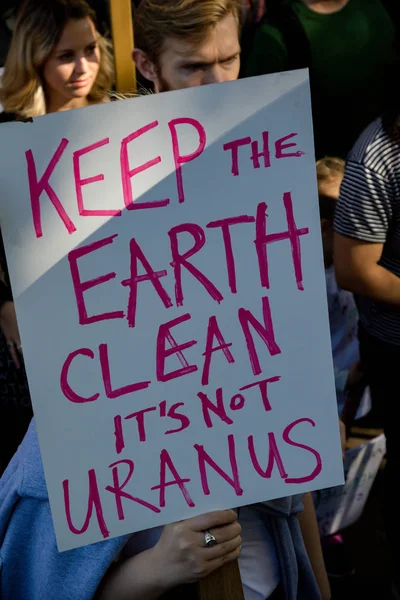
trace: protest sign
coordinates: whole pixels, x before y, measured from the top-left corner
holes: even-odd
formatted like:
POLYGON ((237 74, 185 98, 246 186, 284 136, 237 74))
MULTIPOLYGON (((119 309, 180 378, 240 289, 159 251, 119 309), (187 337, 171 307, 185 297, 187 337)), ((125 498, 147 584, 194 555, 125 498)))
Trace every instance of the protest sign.
POLYGON ((218 509, 233 507, 342 483, 343 475, 331 354, 316 185, 308 76, 306 70, 145 97, 46 116, 29 123, 5 124, 1 132, 2 226, 59 550, 64 550, 218 509))
POLYGON ((346 450, 344 466, 346 481, 344 485, 319 491, 314 494, 314 500, 321 537, 332 535, 355 523, 361 516, 376 476, 386 451, 386 440, 383 433, 375 438, 357 446, 346 450))

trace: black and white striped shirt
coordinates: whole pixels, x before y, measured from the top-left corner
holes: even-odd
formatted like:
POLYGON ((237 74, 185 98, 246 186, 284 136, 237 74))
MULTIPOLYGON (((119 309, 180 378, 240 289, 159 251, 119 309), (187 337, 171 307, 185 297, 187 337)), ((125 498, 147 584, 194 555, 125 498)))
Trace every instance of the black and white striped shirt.
MULTIPOLYGON (((380 265, 400 277, 400 137, 393 139, 386 132, 380 118, 369 126, 360 137, 347 159, 345 175, 341 189, 340 198, 337 204, 334 227, 337 232, 345 236, 363 241, 384 244, 380 265)), ((369 334, 389 343, 400 345, 400 308, 380 304, 368 298, 360 298, 360 320, 369 334)))

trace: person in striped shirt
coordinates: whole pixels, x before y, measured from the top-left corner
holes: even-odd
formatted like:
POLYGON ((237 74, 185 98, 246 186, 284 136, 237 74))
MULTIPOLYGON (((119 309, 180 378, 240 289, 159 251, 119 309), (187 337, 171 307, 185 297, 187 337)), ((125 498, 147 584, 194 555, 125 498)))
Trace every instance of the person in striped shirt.
POLYGON ((360 349, 362 366, 368 378, 372 396, 374 417, 382 420, 387 441, 387 463, 385 477, 385 512, 387 532, 391 543, 394 585, 400 597, 400 574, 398 568, 400 561, 400 523, 397 517, 393 519, 393 499, 397 497, 397 487, 400 480, 400 437, 398 433, 400 422, 400 403, 398 397, 398 371, 400 364, 400 124, 397 105, 394 112, 376 120, 365 130, 348 156, 344 178, 335 214, 334 260, 337 280, 339 285, 357 295, 360 318, 360 349))
POLYGON ((332 352, 334 367, 336 392, 339 414, 345 423, 348 433, 354 419, 362 417, 370 411, 370 402, 369 391, 365 389, 365 378, 360 366, 358 334, 358 313, 353 294, 340 288, 337 283, 334 270, 333 259, 333 224, 335 211, 345 168, 345 161, 337 157, 326 157, 317 162, 317 176, 321 225, 330 327, 332 352))

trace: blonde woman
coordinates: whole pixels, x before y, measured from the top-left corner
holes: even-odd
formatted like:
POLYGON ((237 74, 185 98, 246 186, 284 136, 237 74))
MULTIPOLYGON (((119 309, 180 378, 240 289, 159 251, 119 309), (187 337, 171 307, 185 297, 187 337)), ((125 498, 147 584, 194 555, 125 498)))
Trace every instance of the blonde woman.
MULTIPOLYGON (((25 0, 17 18, 13 37, 3 74, 0 98, 4 111, 0 116, 0 122, 28 119, 49 113, 78 108, 107 101, 113 82, 113 63, 108 43, 96 30, 94 13, 84 0, 25 0)), ((0 339, 0 475, 24 436, 32 415, 26 379, 23 368, 22 351, 9 282, 2 241, 0 235, 0 265, 4 273, 0 283, 0 326, 3 334, 0 339)))
POLYGON ((113 82, 113 64, 107 41, 99 35, 96 29, 94 13, 84 0, 29 0, 24 3, 18 16, 12 41, 3 74, 0 101, 9 118, 25 119, 59 111, 86 106, 95 103, 106 101, 113 82))

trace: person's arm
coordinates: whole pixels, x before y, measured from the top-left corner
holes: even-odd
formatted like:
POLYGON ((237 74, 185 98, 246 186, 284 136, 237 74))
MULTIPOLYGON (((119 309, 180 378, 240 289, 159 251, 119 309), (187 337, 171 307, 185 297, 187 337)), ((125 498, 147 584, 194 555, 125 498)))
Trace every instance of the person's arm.
POLYGON ((16 368, 20 368, 19 354, 21 351, 21 344, 12 293, 9 281, 4 245, 2 236, 0 230, 0 326, 4 335, 8 347, 16 368))
POLYGON ((331 592, 326 570, 324 561, 316 515, 313 500, 311 494, 307 493, 303 499, 304 511, 299 514, 299 520, 304 542, 323 600, 331 600, 331 592))
POLYGON ((168 591, 178 586, 197 582, 225 564, 237 559, 240 553, 241 539, 241 530, 235 511, 227 510, 214 512, 187 520, 165 526, 159 542, 153 548, 143 552, 110 569, 104 578, 96 595, 96 600, 131 600, 135 598, 142 600, 156 600, 168 591), (218 542, 215 546, 207 548, 204 543, 204 533, 210 529, 218 542))
POLYGON ((95 597, 96 600, 131 600, 138 597, 142 600, 156 600, 162 596, 168 589, 163 582, 161 575, 155 567, 154 562, 154 547, 152 549, 142 552, 118 565, 113 565, 106 575, 95 597))
POLYGON ((342 457, 344 461, 347 442, 346 433, 346 428, 345 424, 341 418, 339 420, 340 440, 341 440, 342 456, 342 457))
POLYGON ((351 428, 353 424, 367 385, 367 379, 361 367, 361 364, 358 360, 352 367, 349 372, 345 389, 346 395, 345 403, 340 417, 346 429, 346 438, 350 437, 351 428))
POLYGON ((16 368, 19 369, 21 365, 20 358, 22 355, 22 348, 16 314, 14 303, 13 301, 5 301, 0 308, 0 326, 6 341, 7 346, 16 368))
MULTIPOLYGON (((400 305, 400 279, 379 264, 382 256, 384 245, 390 240, 394 218, 395 220, 394 208, 397 196, 397 186, 395 176, 390 168, 385 162, 385 157, 388 153, 388 149, 380 145, 379 152, 382 157, 379 172, 366 165, 365 140, 361 139, 361 142, 356 145, 346 164, 345 174, 340 191, 340 196, 335 209, 334 228, 335 232, 334 243, 334 259, 336 278, 339 286, 359 295, 367 297, 379 302, 395 305, 400 305), (351 160, 354 154, 356 161, 351 160)), ((370 142, 376 153, 375 141, 370 142)))
POLYGON ((0 229, 0 309, 3 305, 3 304, 9 301, 12 301, 12 294, 9 282, 9 278, 7 270, 7 265, 4 244, 2 234, 0 229))
POLYGON ((395 305, 400 305, 400 278, 378 264, 382 256, 383 244, 366 242, 354 239, 335 233, 334 252, 334 257, 336 276, 339 286, 356 294, 368 297, 379 302, 395 305))

